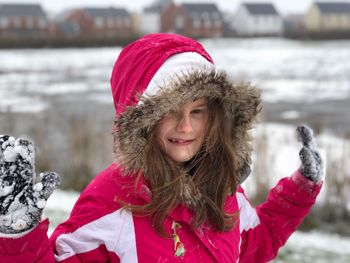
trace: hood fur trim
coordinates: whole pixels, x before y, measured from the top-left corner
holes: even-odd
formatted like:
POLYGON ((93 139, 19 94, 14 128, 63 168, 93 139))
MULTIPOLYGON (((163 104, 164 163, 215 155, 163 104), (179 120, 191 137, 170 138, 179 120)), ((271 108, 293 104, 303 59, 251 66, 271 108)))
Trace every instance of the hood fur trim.
POLYGON ((230 80, 225 72, 213 69, 209 70, 207 69, 184 73, 176 77, 168 83, 166 87, 160 87, 159 91, 156 95, 150 96, 141 96, 139 104, 126 108, 124 112, 117 117, 115 121, 115 147, 116 161, 125 169, 127 173, 139 171, 144 164, 145 156, 144 148, 146 143, 146 136, 148 131, 167 113, 188 101, 203 97, 219 99, 223 102, 225 112, 233 118, 233 129, 231 133, 232 142, 236 153, 238 171, 241 176, 241 182, 243 182, 249 172, 249 167, 251 163, 251 139, 248 132, 251 128, 252 124, 261 108, 260 92, 256 88, 251 86, 247 83, 235 83, 230 80))

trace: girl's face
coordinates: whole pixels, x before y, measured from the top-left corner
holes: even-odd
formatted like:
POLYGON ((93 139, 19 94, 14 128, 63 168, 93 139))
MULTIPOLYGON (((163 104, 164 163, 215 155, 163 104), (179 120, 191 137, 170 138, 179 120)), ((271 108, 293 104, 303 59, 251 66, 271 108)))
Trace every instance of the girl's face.
POLYGON ((175 162, 178 163, 184 162, 190 160, 201 148, 204 141, 208 119, 207 104, 205 98, 201 98, 192 102, 188 102, 175 111, 165 115, 159 123, 157 129, 157 137, 160 144, 165 153, 175 162))

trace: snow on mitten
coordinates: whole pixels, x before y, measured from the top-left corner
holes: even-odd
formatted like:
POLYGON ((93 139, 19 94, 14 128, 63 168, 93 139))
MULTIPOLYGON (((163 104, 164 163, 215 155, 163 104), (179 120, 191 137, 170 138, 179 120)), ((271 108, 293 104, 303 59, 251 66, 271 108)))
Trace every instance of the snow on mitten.
POLYGON ((9 234, 15 234, 23 232, 34 227, 40 222, 42 212, 47 200, 52 193, 59 185, 59 178, 58 174, 51 172, 42 173, 36 176, 34 169, 34 163, 35 151, 33 143, 28 140, 18 138, 17 140, 13 137, 6 135, 0 137, 0 233, 9 234))
POLYGON ((301 174, 310 180, 317 183, 323 179, 324 170, 323 169, 323 161, 317 148, 316 142, 313 134, 313 130, 306 126, 301 126, 297 127, 298 139, 302 142, 303 146, 299 153, 299 156, 302 164, 300 170, 301 174))

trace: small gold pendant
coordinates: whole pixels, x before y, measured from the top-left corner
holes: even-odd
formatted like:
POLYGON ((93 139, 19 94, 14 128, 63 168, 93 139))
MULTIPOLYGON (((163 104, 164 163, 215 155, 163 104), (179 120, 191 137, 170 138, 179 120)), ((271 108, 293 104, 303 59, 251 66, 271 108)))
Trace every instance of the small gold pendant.
POLYGON ((181 228, 181 225, 173 221, 172 226, 173 233, 174 247, 174 256, 178 257, 182 257, 185 254, 186 250, 177 233, 176 232, 177 229, 181 228))

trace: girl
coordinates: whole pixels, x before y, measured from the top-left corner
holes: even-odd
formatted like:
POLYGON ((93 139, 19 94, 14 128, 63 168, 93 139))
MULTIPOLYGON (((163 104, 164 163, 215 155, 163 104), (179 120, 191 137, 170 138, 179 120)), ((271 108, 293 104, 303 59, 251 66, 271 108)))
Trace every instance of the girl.
POLYGON ((142 38, 124 48, 116 61, 111 78, 111 85, 116 113, 114 129, 115 162, 95 178, 79 197, 68 220, 57 227, 49 240, 46 234, 49 220, 40 218, 45 201, 58 185, 58 177, 54 172, 34 177, 34 146, 28 141, 7 136, 1 137, 1 170, 0 193, 1 207, 0 230, 3 234, 0 243, 1 262, 182 262, 266 262, 274 258, 277 253, 310 210, 321 187, 322 163, 316 150, 311 130, 303 126, 297 129, 304 146, 300 152, 301 166, 291 177, 282 179, 270 192, 266 201, 255 209, 249 203, 240 185, 250 173, 251 149, 248 131, 260 109, 260 96, 258 90, 246 84, 232 82, 225 73, 216 69, 210 56, 200 44, 193 40, 176 34, 152 34, 142 38))

